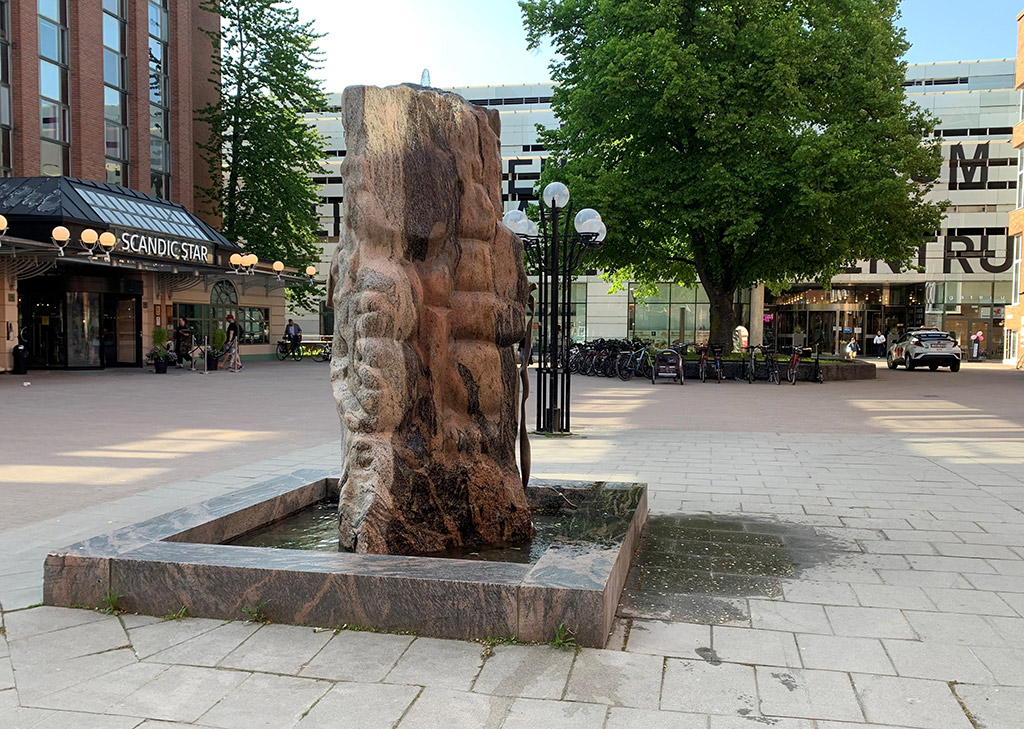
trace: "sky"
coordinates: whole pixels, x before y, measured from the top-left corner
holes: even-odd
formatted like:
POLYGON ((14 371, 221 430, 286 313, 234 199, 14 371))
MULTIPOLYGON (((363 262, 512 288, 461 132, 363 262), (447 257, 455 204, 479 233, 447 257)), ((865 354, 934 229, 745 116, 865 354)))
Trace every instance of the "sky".
MULTIPOLYGON (((549 46, 529 53, 516 0, 292 0, 302 20, 313 20, 318 32, 326 34, 320 45, 326 57, 322 74, 327 92, 339 92, 351 84, 385 85, 406 82, 419 82, 422 69, 430 69, 432 86, 443 87, 525 83, 548 81, 549 46)), ((1024 7, 1024 0, 902 0, 902 22, 912 46, 905 59, 912 63, 1006 58, 1016 55, 1016 16, 1024 7)))

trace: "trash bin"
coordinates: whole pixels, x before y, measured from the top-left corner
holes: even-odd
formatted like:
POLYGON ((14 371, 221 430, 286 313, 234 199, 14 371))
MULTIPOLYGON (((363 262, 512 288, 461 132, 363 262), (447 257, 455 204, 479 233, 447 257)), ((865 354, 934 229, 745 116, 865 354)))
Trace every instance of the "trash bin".
POLYGON ((21 375, 27 374, 27 348, 22 344, 18 344, 13 349, 13 367, 12 374, 21 375))

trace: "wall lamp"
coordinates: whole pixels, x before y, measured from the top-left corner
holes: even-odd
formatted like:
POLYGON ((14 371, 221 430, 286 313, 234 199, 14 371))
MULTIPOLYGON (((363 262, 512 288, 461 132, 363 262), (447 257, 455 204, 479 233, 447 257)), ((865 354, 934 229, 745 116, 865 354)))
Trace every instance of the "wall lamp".
POLYGON ((259 260, 257 254, 247 254, 243 255, 238 253, 234 253, 229 257, 229 262, 233 268, 232 273, 239 274, 253 275, 255 267, 259 260))

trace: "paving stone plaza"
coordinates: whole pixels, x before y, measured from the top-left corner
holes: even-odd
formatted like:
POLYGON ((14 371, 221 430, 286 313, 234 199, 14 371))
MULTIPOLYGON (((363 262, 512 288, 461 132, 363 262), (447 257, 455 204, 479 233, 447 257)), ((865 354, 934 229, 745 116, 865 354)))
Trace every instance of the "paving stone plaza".
POLYGON ((777 386, 734 382, 669 386, 588 378, 574 381, 574 437, 564 439, 533 438, 535 476, 558 478, 636 480, 649 484, 651 519, 606 649, 477 643, 361 631, 189 618, 177 619, 40 606, 43 558, 49 550, 300 468, 338 468, 337 423, 323 365, 253 362, 238 376, 176 372, 157 379, 147 372, 43 373, 0 379, 6 429, 0 443, 0 570, 0 728, 44 729, 400 727, 480 727, 736 729, 1019 729, 1024 708, 1024 375, 999 365, 966 365, 959 374, 878 370, 878 380, 777 386))

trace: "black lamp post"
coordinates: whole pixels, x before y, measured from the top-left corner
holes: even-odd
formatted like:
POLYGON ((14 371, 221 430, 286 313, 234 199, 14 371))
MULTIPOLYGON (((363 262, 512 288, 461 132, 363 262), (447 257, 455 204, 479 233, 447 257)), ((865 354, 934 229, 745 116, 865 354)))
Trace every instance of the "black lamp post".
POLYGON ((538 277, 538 316, 540 323, 538 347, 536 431, 544 433, 570 433, 570 381, 567 358, 570 342, 570 301, 571 285, 584 250, 596 250, 603 243, 607 230, 596 210, 582 209, 573 218, 568 189, 563 183, 553 182, 544 187, 540 209, 540 223, 529 220, 523 211, 517 210, 506 213, 502 221, 523 240, 532 274, 538 277), (574 221, 575 233, 569 233, 569 219, 574 221))

